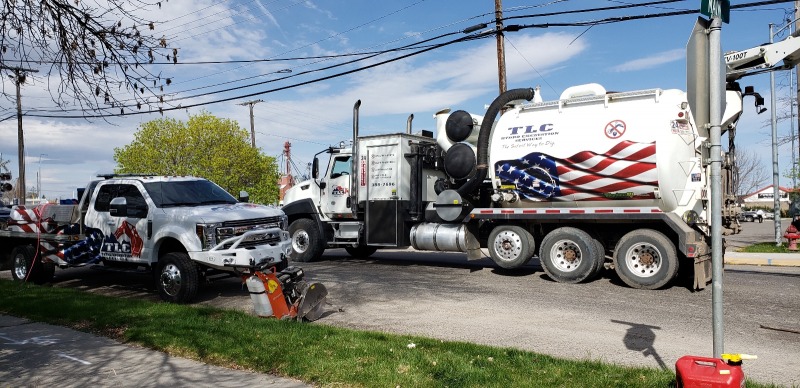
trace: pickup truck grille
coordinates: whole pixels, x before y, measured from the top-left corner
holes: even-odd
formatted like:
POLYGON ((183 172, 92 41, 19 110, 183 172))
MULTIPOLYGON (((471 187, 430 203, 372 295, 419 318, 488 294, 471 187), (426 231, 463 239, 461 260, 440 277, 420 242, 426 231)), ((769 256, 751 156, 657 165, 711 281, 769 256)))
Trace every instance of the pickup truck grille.
MULTIPOLYGON (((221 226, 216 229, 216 235, 218 244, 225 240, 235 236, 239 236, 249 231, 256 230, 272 230, 272 232, 261 234, 257 234, 250 236, 239 244, 239 247, 253 247, 266 244, 274 244, 281 241, 281 234, 274 229, 281 229, 281 217, 266 217, 257 219, 237 220, 224 222, 221 226)), ((233 244, 229 243, 222 246, 227 250, 233 244)))
POLYGON ((264 218, 253 219, 239 220, 227 221, 222 223, 222 227, 230 227, 245 226, 260 225, 275 224, 275 227, 280 227, 281 217, 266 217, 264 218))

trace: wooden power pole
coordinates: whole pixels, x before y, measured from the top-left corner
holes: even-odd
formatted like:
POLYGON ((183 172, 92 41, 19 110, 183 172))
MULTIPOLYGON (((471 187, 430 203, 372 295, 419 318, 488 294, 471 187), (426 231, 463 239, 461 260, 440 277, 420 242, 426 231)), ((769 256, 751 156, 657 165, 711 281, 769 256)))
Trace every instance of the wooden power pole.
POLYGON ((24 136, 22 121, 21 86, 21 84, 25 82, 27 72, 38 72, 38 70, 4 66, 0 65, 0 69, 12 70, 15 74, 16 95, 17 109, 18 133, 18 167, 17 194, 21 205, 25 205, 26 200, 25 163, 24 136))
POLYGON ((258 99, 260 100, 253 100, 237 104, 243 106, 249 106, 250 119, 251 139, 252 147, 255 148, 256 146, 255 140, 254 121, 253 106, 256 104, 265 101, 258 99))
POLYGON ((495 0, 495 8, 496 28, 497 32, 496 36, 497 42, 498 76, 499 82, 499 90, 500 94, 504 93, 507 89, 506 78, 505 55, 504 54, 504 41, 502 15, 502 0, 495 0))

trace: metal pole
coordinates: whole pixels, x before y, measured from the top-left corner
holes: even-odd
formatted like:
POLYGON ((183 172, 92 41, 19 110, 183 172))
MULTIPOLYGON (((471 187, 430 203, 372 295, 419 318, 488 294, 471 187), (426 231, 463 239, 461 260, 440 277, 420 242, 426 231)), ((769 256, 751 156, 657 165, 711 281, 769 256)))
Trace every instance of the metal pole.
MULTIPOLYGON (((797 83, 796 96, 797 96, 796 101, 798 105, 798 109, 800 109, 800 66, 795 67, 797 83)), ((800 19, 800 0, 795 0, 794 5, 794 20, 800 19)), ((800 132, 800 113, 797 117, 798 121, 798 132, 800 132)), ((795 31, 800 31, 800 24, 795 23, 795 31)), ((800 173, 800 171, 796 171, 796 173, 800 173)), ((800 148, 800 141, 798 145, 800 148)), ((792 111, 794 113, 794 107, 792 111)), ((795 188, 797 187, 795 184, 795 188)))
MULTIPOLYGON (((797 176, 798 172, 797 163, 797 154, 795 146, 795 127, 794 123, 795 107, 795 102, 789 97, 790 113, 791 117, 790 122, 790 131, 791 143, 792 155, 791 159, 792 183, 793 181, 792 188, 797 188, 797 176)), ((794 88, 794 79, 793 74, 789 71, 790 83, 790 88, 794 88)))
POLYGON ((504 41, 502 16, 503 18, 502 9, 502 0, 495 0, 495 14, 497 35, 496 33, 497 47, 498 73, 499 83, 499 90, 500 94, 505 93, 507 89, 505 60, 504 51, 504 41))
MULTIPOLYGON (((775 241, 776 246, 780 246, 782 242, 780 216, 779 175, 777 133, 776 103, 775 82, 774 72, 770 72, 771 114, 772 149, 773 188, 773 211, 775 215, 774 220, 775 241)), ((769 23, 769 42, 773 44, 773 30, 774 24, 769 23)))
POLYGON ((47 156, 47 154, 40 154, 39 157, 38 165, 37 178, 37 198, 41 199, 42 198, 41 189, 41 177, 42 179, 41 170, 41 164, 42 156, 47 156))
POLYGON ((723 279, 722 220, 721 214, 722 194, 721 172, 722 158, 721 135, 722 103, 724 96, 724 89, 722 69, 721 36, 722 19, 718 16, 712 18, 709 30, 709 56, 710 122, 710 144, 709 155, 711 171, 710 177, 711 205, 712 279, 712 305, 713 347, 714 357, 720 358, 724 348, 723 301, 723 292, 722 283, 723 279))

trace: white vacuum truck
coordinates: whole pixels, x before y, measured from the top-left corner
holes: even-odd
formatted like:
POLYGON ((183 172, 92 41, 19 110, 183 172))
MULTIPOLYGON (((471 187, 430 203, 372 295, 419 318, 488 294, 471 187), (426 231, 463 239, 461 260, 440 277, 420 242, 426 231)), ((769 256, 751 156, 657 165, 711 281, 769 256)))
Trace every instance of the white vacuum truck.
MULTIPOLYGON (((483 247, 500 268, 520 268, 537 254, 546 275, 559 282, 575 283, 595 279, 604 267, 611 268, 631 287, 656 290, 674 280, 681 265, 694 271, 694 287, 702 290, 710 279, 710 212, 708 128, 695 124, 685 91, 654 89, 625 92, 608 92, 597 83, 568 88, 557 100, 542 101, 532 89, 512 89, 496 98, 482 117, 462 111, 436 113, 437 138, 427 131, 411 135, 411 116, 405 133, 370 136, 358 136, 358 101, 354 108, 353 147, 332 147, 322 151, 331 155, 326 171, 319 177, 319 161, 315 155, 311 179, 295 186, 285 194, 283 210, 289 218, 293 261, 316 261, 326 248, 344 248, 353 256, 368 256, 380 248, 412 247, 417 250, 466 252, 469 259, 481 259, 483 247)), ((763 105, 763 98, 748 88, 744 93, 735 81, 751 71, 774 66, 781 59, 766 58, 769 49, 731 55, 722 128, 732 145, 735 128, 742 111, 742 96, 754 95, 757 106, 763 105)), ((732 155, 725 154, 722 169, 722 233, 733 234, 740 232, 731 180, 732 155)), ((794 41, 791 52, 798 52, 794 41)))

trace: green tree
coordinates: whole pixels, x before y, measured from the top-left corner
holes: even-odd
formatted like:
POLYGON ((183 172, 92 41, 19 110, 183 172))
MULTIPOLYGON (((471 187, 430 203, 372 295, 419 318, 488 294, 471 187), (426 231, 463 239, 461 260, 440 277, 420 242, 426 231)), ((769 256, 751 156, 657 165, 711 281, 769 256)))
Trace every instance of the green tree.
POLYGON ((167 118, 154 120, 142 124, 136 133, 133 142, 121 148, 114 148, 114 158, 117 164, 116 173, 140 173, 164 175, 188 175, 206 178, 216 183, 235 196, 242 190, 247 190, 252 201, 262 203, 277 203, 279 192, 278 185, 279 173, 275 158, 265 155, 251 146, 249 133, 232 120, 219 118, 207 112, 202 112, 196 115, 190 115, 188 122, 167 118))

